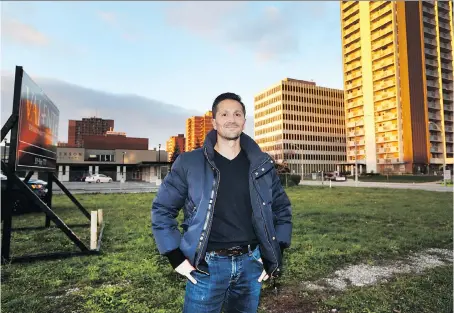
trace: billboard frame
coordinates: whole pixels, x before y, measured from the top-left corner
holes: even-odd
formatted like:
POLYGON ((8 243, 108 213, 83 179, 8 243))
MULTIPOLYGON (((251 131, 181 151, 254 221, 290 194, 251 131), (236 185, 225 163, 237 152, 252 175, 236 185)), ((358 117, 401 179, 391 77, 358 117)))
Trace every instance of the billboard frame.
MULTIPOLYGON (((64 221, 51 209, 52 203, 52 186, 54 181, 85 216, 90 221, 91 215, 75 198, 59 180, 53 171, 39 170, 48 173, 48 192, 44 201, 35 194, 27 184, 28 181, 35 171, 30 169, 23 182, 16 173, 16 162, 19 125, 19 113, 21 97, 22 81, 24 71, 21 66, 16 66, 14 87, 13 106, 11 115, 1 130, 1 141, 3 141, 7 134, 11 131, 8 164, 2 158, 1 163, 1 169, 7 177, 6 188, 6 204, 2 209, 2 217, 1 262, 2 264, 18 262, 26 262, 34 260, 51 259, 84 254, 97 254, 100 250, 100 245, 104 227, 104 222, 102 222, 98 240, 98 246, 93 249, 89 249, 64 221), (80 252, 71 252, 49 253, 34 255, 23 256, 11 258, 10 254, 10 250, 12 226, 13 206, 16 200, 14 197, 13 187, 15 187, 34 205, 36 205, 40 212, 45 213, 46 216, 45 227, 50 227, 50 220, 80 249, 80 252)), ((23 166, 19 170, 24 171, 23 166)))

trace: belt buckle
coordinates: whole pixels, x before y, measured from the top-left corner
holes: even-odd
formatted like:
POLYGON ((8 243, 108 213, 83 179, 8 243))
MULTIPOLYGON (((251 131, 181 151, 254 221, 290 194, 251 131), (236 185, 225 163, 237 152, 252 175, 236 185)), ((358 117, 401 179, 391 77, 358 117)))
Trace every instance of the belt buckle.
POLYGON ((234 247, 227 249, 228 251, 229 256, 236 256, 241 255, 242 251, 241 247, 237 246, 238 247, 234 247))

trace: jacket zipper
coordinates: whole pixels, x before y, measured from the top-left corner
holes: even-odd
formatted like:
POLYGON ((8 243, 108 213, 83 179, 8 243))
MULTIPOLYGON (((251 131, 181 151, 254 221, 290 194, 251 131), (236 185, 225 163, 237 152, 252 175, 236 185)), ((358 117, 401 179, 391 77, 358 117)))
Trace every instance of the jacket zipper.
MULTIPOLYGON (((274 275, 273 274, 279 266, 278 261, 273 248, 272 244, 269 239, 269 235, 266 224, 265 219, 263 215, 262 209, 260 209, 260 211, 264 225, 265 230, 266 234, 267 240, 270 246, 274 256, 277 267, 271 272, 270 276, 274 275)), ((266 161, 261 164, 261 165, 251 172, 251 175, 253 182, 255 188, 260 198, 260 194, 257 187, 255 178, 253 175, 254 172, 258 171, 258 169, 266 163, 270 159, 269 157, 266 161)), ((261 203, 259 203, 259 207, 261 208, 261 203)))
MULTIPOLYGON (((211 163, 206 153, 206 149, 204 149, 205 155, 206 158, 211 167, 215 169, 217 174, 217 182, 213 198, 212 197, 211 210, 207 211, 207 215, 208 221, 205 221, 203 231, 207 230, 204 237, 200 239, 196 250, 197 256, 196 261, 195 259, 196 269, 208 275, 210 274, 199 269, 198 266, 201 256, 199 252, 201 248, 205 246, 205 243, 211 230, 212 222, 212 216, 214 213, 214 209, 218 191, 220 178, 220 173, 218 169, 211 163), (211 212, 211 217, 210 215, 211 212)), ((215 178, 214 183, 216 183, 216 179, 215 178)))

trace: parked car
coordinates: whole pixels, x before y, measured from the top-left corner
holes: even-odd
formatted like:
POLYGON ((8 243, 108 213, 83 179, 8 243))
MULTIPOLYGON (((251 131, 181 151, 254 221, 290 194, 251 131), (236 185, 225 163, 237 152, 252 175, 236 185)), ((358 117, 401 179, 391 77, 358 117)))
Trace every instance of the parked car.
MULTIPOLYGON (((13 215, 25 213, 38 212, 42 211, 38 207, 26 197, 23 192, 21 192, 17 186, 13 186, 12 194, 6 193, 7 183, 7 176, 1 174, 1 190, 2 194, 1 201, 3 207, 7 204, 12 196, 14 200, 13 209, 13 215)), ((26 183, 30 188, 40 199, 44 201, 48 191, 46 182, 39 180, 31 179, 26 183)), ((19 177, 23 181, 25 178, 19 177)))
POLYGON ((344 175, 340 174, 340 172, 336 171, 332 172, 329 172, 324 175, 324 177, 326 180, 337 181, 347 181, 347 177, 344 175))
POLYGON ((103 174, 94 174, 85 178, 85 182, 92 183, 92 182, 99 183, 108 182, 108 183, 112 182, 112 178, 103 174))

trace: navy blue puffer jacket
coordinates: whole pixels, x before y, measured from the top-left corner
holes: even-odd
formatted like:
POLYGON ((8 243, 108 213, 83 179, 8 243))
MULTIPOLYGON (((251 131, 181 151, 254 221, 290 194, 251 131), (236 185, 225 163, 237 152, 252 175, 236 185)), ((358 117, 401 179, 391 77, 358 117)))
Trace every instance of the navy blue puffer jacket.
MULTIPOLYGON (((174 163, 170 172, 163 181, 153 202, 151 211, 152 219, 152 230, 159 252, 164 255, 179 248, 192 265, 197 268, 206 251, 207 243, 210 233, 219 182, 222 178, 214 162, 214 148, 217 138, 217 133, 214 129, 207 136, 203 147, 180 155, 174 163), (183 208, 184 218, 182 225, 183 233, 180 232, 176 218, 181 208, 183 208)), ((282 186, 270 156, 262 151, 252 138, 243 133, 240 138, 240 144, 246 153, 250 162, 249 188, 253 213, 253 226, 259 241, 264 268, 269 275, 276 276, 280 274, 282 262, 281 247, 290 247, 292 228, 292 215, 290 202, 282 186)))

